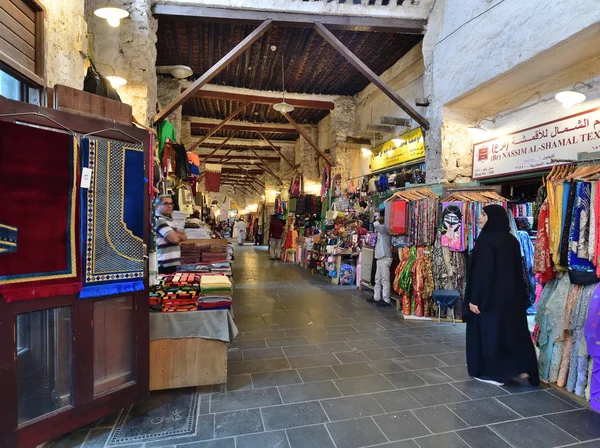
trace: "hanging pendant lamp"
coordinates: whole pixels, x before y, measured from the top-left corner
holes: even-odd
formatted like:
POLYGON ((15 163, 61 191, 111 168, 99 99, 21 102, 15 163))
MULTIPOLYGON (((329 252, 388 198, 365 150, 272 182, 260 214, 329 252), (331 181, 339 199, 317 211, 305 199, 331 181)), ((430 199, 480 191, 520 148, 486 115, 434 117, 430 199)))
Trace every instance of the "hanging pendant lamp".
POLYGON ((285 114, 292 112, 295 107, 285 101, 285 86, 284 67, 283 54, 281 58, 282 60, 282 91, 283 89, 282 96, 282 102, 273 105, 273 108, 280 113, 285 114))
POLYGON ((122 8, 115 6, 111 0, 108 0, 105 5, 95 10, 94 13, 96 16, 107 20, 108 24, 112 27, 119 27, 121 19, 123 19, 129 16, 129 12, 122 8))

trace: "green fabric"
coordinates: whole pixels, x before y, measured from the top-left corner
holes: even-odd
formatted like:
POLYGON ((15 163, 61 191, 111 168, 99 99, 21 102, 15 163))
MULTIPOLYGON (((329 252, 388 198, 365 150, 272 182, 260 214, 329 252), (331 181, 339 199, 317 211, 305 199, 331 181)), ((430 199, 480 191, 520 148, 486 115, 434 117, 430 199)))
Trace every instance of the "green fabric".
POLYGON ((167 139, 169 139, 173 142, 176 142, 176 138, 175 129, 173 125, 167 120, 163 120, 158 126, 159 150, 159 159, 162 163, 164 151, 164 147, 167 139))

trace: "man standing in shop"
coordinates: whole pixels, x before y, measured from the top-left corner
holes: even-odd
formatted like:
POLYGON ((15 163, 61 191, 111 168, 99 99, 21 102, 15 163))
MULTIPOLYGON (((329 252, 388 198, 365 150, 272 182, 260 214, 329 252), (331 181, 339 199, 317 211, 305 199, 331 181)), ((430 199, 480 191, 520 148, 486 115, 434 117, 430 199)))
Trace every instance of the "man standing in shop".
POLYGON ((376 261, 376 271, 374 293, 374 301, 377 306, 391 306, 391 300, 390 267, 392 263, 391 240, 389 229, 384 224, 384 217, 382 212, 379 218, 374 224, 374 229, 377 233, 377 240, 374 253, 376 261))
POLYGON ((270 259, 272 260, 279 259, 280 255, 281 245, 281 239, 284 227, 283 221, 279 219, 275 213, 271 218, 269 229, 269 243, 270 259))
POLYGON ((157 254, 159 270, 159 274, 170 274, 176 272, 177 268, 181 263, 181 256, 180 243, 186 240, 187 236, 183 230, 172 227, 172 215, 174 203, 172 197, 168 195, 162 195, 156 199, 157 215, 156 234, 157 232, 157 254))

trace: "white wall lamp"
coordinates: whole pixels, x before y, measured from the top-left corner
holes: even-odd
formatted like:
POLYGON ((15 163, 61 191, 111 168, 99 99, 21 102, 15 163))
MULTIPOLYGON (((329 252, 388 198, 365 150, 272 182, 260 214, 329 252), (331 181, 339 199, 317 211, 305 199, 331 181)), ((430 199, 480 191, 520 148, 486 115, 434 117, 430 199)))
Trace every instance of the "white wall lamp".
POLYGON ((112 27, 119 27, 121 20, 129 16, 129 12, 122 8, 115 6, 111 0, 108 0, 105 5, 95 10, 94 13, 96 16, 107 20, 108 24, 112 27))
POLYGON ((555 99, 562 104, 564 108, 568 109, 577 104, 583 103, 587 99, 585 94, 578 91, 584 87, 591 88, 594 86, 594 83, 587 84, 582 82, 579 82, 574 85, 572 89, 559 92, 555 95, 555 99))
POLYGON ((184 79, 189 77, 193 75, 193 71, 190 67, 182 65, 174 65, 172 66, 160 66, 156 67, 157 73, 162 74, 169 74, 178 79, 184 79))
POLYGON ((468 131, 474 141, 479 141, 483 140, 486 136, 488 131, 481 126, 481 122, 488 121, 494 124, 496 123, 496 119, 483 119, 478 121, 475 125, 467 128, 468 131))
POLYGON ((372 154, 372 150, 369 150, 371 149, 365 147, 361 147, 361 152, 363 157, 366 158, 370 157, 372 154))

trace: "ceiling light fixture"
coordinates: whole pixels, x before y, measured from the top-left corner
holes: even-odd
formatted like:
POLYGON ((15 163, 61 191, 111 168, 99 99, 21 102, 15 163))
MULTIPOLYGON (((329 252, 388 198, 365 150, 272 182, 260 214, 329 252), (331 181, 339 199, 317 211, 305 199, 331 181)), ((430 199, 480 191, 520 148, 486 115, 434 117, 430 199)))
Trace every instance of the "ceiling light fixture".
POLYGON ((127 80, 119 76, 115 75, 110 75, 105 77, 109 80, 110 84, 111 82, 112 87, 116 89, 123 86, 127 84, 127 80))
POLYGON ((363 157, 366 158, 370 157, 372 155, 372 151, 369 149, 365 147, 361 147, 361 152, 363 157))
POLYGON ((94 13, 97 17, 102 18, 107 20, 108 24, 112 27, 119 27, 121 20, 129 16, 129 12, 122 8, 114 6, 110 0, 108 0, 105 5, 95 10, 94 13))
POLYGON ((555 99, 561 103, 564 108, 569 108, 576 104, 583 103, 586 99, 586 95, 582 93, 571 90, 561 91, 555 95, 555 99))
POLYGON ((488 121, 494 124, 497 123, 495 119, 481 119, 473 126, 468 127, 467 129, 471 136, 474 142, 478 142, 483 140, 486 136, 488 131, 480 126, 483 121, 488 121))
POLYGON ((193 75, 193 71, 190 67, 182 65, 175 65, 171 66, 160 66, 156 67, 157 73, 164 74, 169 74, 175 78, 180 79, 184 79, 189 77, 193 75))
POLYGON ((273 105, 272 107, 277 111, 283 114, 291 113, 295 107, 285 101, 285 84, 284 65, 283 54, 281 58, 282 62, 282 102, 273 105))

